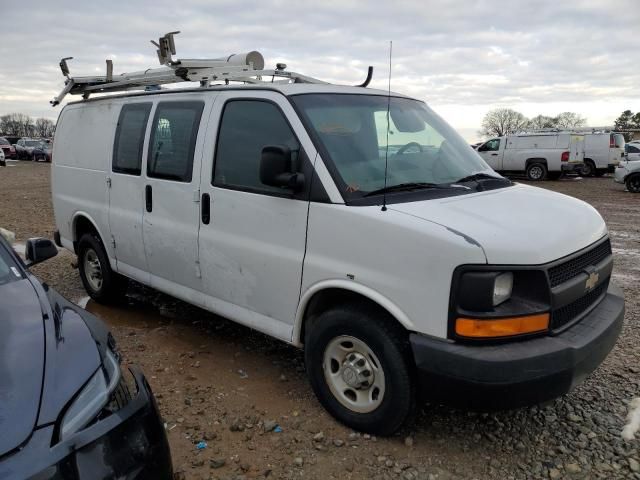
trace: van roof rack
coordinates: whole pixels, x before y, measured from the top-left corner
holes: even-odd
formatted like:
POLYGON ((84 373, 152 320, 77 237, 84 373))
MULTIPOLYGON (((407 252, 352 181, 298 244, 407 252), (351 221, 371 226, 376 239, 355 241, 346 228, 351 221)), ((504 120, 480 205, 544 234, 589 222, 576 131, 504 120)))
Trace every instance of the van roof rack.
MULTIPOLYGON (((233 54, 225 57, 212 59, 173 59, 176 52, 174 37, 179 31, 170 32, 159 38, 158 42, 151 41, 157 48, 158 59, 161 67, 117 75, 113 75, 113 60, 106 60, 106 75, 94 76, 71 77, 67 61, 74 57, 62 58, 59 64, 62 74, 66 77, 64 89, 50 102, 52 106, 59 105, 67 94, 80 95, 86 100, 92 93, 108 93, 135 90, 157 90, 161 85, 185 82, 199 82, 201 87, 208 87, 213 81, 222 81, 227 85, 231 82, 241 82, 247 84, 298 83, 329 84, 318 79, 286 70, 287 65, 279 62, 274 69, 264 69, 264 57, 256 51, 240 54, 233 54), (264 81, 263 77, 271 77, 264 81)), ((371 80, 373 69, 370 65, 365 82, 357 86, 366 87, 371 80)))

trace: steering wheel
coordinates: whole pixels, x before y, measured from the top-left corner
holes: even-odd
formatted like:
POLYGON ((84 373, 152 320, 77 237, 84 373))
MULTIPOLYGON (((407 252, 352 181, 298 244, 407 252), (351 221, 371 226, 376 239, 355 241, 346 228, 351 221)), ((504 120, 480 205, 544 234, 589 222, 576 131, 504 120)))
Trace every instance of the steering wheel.
POLYGON ((413 141, 406 144, 399 149, 395 154, 396 155, 401 155, 405 153, 405 151, 412 147, 417 147, 420 153, 424 152, 422 146, 418 143, 413 141))

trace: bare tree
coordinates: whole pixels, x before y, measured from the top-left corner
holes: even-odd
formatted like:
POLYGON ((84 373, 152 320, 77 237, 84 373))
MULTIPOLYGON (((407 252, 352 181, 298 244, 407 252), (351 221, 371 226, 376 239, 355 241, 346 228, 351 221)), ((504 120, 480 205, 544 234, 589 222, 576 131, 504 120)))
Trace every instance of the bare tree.
POLYGON ((49 119, 45 118, 37 118, 34 124, 35 130, 35 134, 40 137, 52 137, 55 130, 55 125, 53 121, 49 119))
POLYGON ((6 135, 15 136, 22 136, 22 126, 20 121, 18 118, 18 114, 13 113, 11 114, 3 115, 0 119, 0 131, 6 135))
POLYGON ((52 120, 44 118, 39 118, 35 121, 28 115, 20 113, 11 113, 6 115, 0 116, 0 133, 9 136, 20 136, 27 137, 32 136, 49 137, 53 136, 55 129, 55 124, 52 120))
POLYGON ((553 117, 542 115, 537 115, 529 120, 528 128, 537 129, 554 128, 555 124, 553 117))
POLYGON ((501 136, 516 133, 525 129, 528 123, 528 119, 521 113, 511 109, 505 108, 500 108, 489 111, 485 116, 482 122, 482 128, 480 133, 485 136, 501 136))
POLYGON ((566 129, 578 127, 582 127, 586 125, 586 119, 580 115, 576 113, 572 112, 563 112, 553 118, 554 123, 554 127, 562 129, 566 129))

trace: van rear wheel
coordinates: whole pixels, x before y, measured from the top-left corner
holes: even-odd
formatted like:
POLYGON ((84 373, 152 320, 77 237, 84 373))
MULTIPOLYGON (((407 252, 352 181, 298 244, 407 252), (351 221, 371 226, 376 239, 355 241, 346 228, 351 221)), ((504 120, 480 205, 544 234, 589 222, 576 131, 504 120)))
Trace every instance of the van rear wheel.
POLYGON ((403 330, 394 324, 395 320, 366 304, 340 306, 322 313, 314 319, 305 336, 305 365, 314 392, 326 410, 342 423, 356 430, 378 435, 391 435, 399 429, 412 414, 415 407, 415 386, 408 337, 403 330))
POLYGON ((591 159, 586 159, 582 167, 582 173, 581 171, 582 176, 588 177, 592 176, 596 173, 596 169, 595 164, 591 159))
POLYGON ((81 280, 85 289, 91 298, 100 303, 108 304, 111 303, 116 303, 124 297, 128 283, 126 278, 113 271, 110 266, 109 260, 101 240, 97 236, 88 233, 82 236, 78 244, 78 263, 81 280))
POLYGON ((545 179, 547 175, 547 169, 545 165, 541 163, 532 163, 527 166, 526 173, 527 178, 532 181, 540 181, 545 179))

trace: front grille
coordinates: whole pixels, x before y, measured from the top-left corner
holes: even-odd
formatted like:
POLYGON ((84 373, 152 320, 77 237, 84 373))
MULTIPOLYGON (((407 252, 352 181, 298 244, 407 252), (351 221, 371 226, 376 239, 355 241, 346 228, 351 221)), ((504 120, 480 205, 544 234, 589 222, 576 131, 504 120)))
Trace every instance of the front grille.
POLYGON ((552 288, 557 286, 573 278, 583 272, 586 267, 597 264, 608 256, 612 254, 611 244, 609 238, 606 241, 581 255, 559 265, 553 267, 548 270, 549 279, 552 288))
POLYGON ((552 330, 556 330, 565 326, 590 308, 606 291, 608 287, 610 279, 608 277, 605 281, 592 290, 576 300, 558 309, 553 312, 552 326, 552 330))

